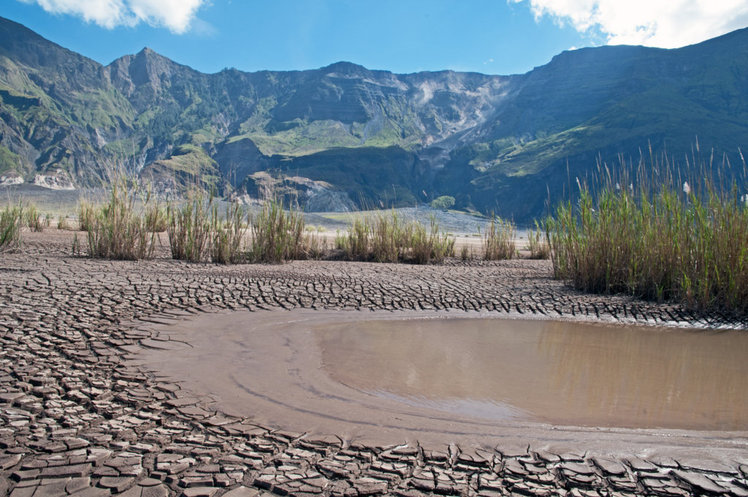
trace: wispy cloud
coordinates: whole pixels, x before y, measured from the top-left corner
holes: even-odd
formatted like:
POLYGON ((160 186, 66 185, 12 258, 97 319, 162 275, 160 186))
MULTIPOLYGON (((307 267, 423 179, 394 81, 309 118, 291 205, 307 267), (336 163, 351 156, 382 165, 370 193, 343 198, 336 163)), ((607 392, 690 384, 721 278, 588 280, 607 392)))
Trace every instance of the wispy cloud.
POLYGON ((748 25, 748 2, 743 0, 539 0, 506 0, 510 3, 528 3, 537 20, 547 16, 562 25, 570 25, 581 33, 600 33, 608 44, 639 44, 667 48, 673 48, 700 42, 705 40, 748 25))
POLYGON ((39 5, 48 12, 56 14, 65 14, 79 16, 87 22, 92 22, 109 29, 119 26, 133 26, 139 23, 144 22, 154 26, 163 26, 175 33, 183 33, 189 30, 199 8, 206 3, 206 0, 19 0, 25 3, 34 3, 39 5))

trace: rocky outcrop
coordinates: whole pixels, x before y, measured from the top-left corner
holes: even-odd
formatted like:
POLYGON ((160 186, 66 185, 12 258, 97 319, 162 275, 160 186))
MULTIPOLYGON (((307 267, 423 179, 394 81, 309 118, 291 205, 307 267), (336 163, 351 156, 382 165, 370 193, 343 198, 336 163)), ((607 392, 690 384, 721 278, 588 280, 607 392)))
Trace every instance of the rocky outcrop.
POLYGON ((256 200, 269 199, 279 200, 286 206, 293 206, 305 211, 316 212, 348 212, 356 210, 356 206, 345 192, 336 189, 330 184, 323 181, 315 181, 308 178, 297 176, 284 176, 276 177, 264 172, 256 172, 245 178, 244 189, 250 197, 256 200))
POLYGON ((214 158, 218 165, 222 176, 228 180, 234 187, 240 186, 243 181, 249 176, 259 171, 264 171, 272 164, 272 160, 268 157, 262 154, 253 141, 248 138, 243 138, 235 140, 228 140, 221 144, 218 148, 214 158))
POLYGON ((64 170, 59 169, 48 174, 36 174, 33 183, 34 185, 55 190, 74 190, 75 188, 72 182, 64 170))

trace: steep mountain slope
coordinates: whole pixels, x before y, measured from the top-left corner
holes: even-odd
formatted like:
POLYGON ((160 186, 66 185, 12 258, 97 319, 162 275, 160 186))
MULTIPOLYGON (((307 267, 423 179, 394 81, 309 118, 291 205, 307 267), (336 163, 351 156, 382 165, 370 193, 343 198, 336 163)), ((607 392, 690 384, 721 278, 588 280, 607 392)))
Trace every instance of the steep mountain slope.
POLYGON ((600 159, 613 163, 618 155, 635 158, 648 143, 679 158, 690 150, 697 137, 703 148, 729 154, 736 164, 738 147, 748 144, 748 29, 675 51, 636 47, 605 47, 565 52, 525 75, 497 76, 447 71, 399 75, 341 62, 317 70, 247 73, 231 69, 208 75, 176 63, 146 48, 104 66, 49 42, 19 24, 0 18, 0 182, 26 181, 53 187, 83 187, 107 184, 115 174, 140 175, 166 191, 197 183, 227 194, 236 190, 258 195, 272 184, 277 191, 314 209, 408 205, 446 194, 457 197, 459 207, 498 212, 521 221, 541 214, 548 194, 558 197, 571 176, 583 176, 600 159))
POLYGON ((748 121, 746 113, 748 90, 748 30, 742 30, 707 42, 678 50, 664 50, 639 47, 604 47, 563 53, 548 64, 527 74, 504 81, 504 93, 481 120, 416 150, 416 163, 411 174, 418 179, 420 189, 410 189, 412 196, 420 200, 419 192, 427 191, 429 195, 450 194, 457 196, 459 205, 491 210, 520 219, 536 216, 542 212, 549 194, 556 199, 576 176, 583 177, 601 160, 611 164, 623 159, 637 161, 642 151, 647 155, 650 143, 655 154, 666 153, 683 164, 698 140, 706 157, 713 148, 719 161, 723 152, 735 165, 740 165, 738 149, 748 143, 748 121))
POLYGON ((135 113, 129 102, 110 86, 107 71, 101 65, 46 40, 17 24, 3 19, 0 23, 0 113, 0 174, 14 172, 31 179, 40 174, 40 182, 60 185, 95 184, 104 180, 103 169, 116 166, 109 156, 100 154, 102 143, 129 132, 135 113))
POLYGON ((650 144, 656 156, 664 152, 683 165, 699 142, 705 158, 714 150, 719 162, 724 154, 735 165, 742 167, 738 149, 748 144, 748 31, 744 29, 700 44, 675 50, 620 46, 583 49, 558 55, 550 63, 527 74, 513 99, 498 110, 493 120, 482 126, 479 139, 454 152, 439 180, 442 188, 463 191, 477 205, 486 206, 492 203, 497 212, 509 212, 521 219, 541 211, 549 193, 557 199, 561 189, 576 177, 584 177, 599 161, 614 165, 622 158, 636 162, 642 152, 648 158, 650 144))

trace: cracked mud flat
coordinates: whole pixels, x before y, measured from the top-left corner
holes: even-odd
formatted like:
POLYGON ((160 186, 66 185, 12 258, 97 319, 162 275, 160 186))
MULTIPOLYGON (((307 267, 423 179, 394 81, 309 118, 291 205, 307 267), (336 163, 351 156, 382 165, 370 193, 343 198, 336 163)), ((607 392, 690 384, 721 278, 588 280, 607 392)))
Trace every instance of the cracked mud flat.
MULTIPOLYGON (((153 262, 102 261, 68 257, 73 234, 50 230, 41 234, 27 234, 25 246, 17 253, 0 255, 0 469, 0 495, 25 496, 65 495, 190 496, 251 496, 264 492, 280 495, 364 496, 381 494, 418 497, 422 495, 748 495, 748 438, 744 434, 684 433, 685 444, 677 440, 682 431, 664 434, 667 441, 652 443, 641 430, 583 429, 555 439, 520 429, 504 440, 455 441, 450 437, 417 444, 411 436, 389 442, 356 438, 354 431, 327 434, 311 429, 278 430, 247 415, 236 416, 165 376, 140 365, 143 351, 175 346, 153 330, 157 324, 168 325, 191 316, 225 312, 291 309, 427 312, 448 310, 630 323, 701 326, 725 323, 724 315, 696 316, 676 305, 657 305, 628 298, 581 295, 550 279, 548 262, 520 260, 497 263, 453 263, 428 267, 304 261, 277 266, 234 266, 194 265, 168 260, 165 248, 153 262)), ((748 323, 741 321, 731 325, 746 328, 748 323)))

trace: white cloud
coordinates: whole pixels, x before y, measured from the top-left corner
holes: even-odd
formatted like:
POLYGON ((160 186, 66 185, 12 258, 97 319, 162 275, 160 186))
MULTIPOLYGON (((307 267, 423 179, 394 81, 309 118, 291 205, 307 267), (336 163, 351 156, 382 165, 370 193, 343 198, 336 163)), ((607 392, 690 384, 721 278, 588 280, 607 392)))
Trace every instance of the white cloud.
POLYGON ((93 22, 99 25, 110 29, 116 26, 133 26, 143 21, 154 26, 163 26, 176 33, 184 33, 189 29, 197 11, 207 0, 20 0, 26 3, 36 3, 49 13, 78 15, 88 22, 93 22))
POLYGON ((748 25, 748 2, 744 0, 506 0, 510 3, 528 2, 536 20, 546 16, 563 25, 569 24, 581 33, 600 32, 608 44, 631 44, 673 48, 700 42, 748 25))

